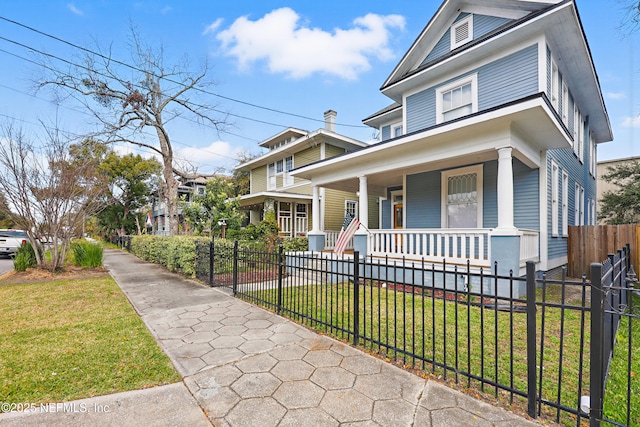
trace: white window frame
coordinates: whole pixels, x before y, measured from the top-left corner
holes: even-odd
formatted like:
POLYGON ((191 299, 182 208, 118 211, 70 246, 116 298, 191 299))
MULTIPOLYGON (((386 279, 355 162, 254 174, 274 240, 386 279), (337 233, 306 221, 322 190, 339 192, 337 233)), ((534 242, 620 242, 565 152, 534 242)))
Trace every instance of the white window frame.
POLYGON ((584 188, 578 183, 576 183, 575 188, 575 208, 574 206, 575 219, 574 224, 578 226, 580 225, 584 225, 584 188))
POLYGON ((568 119, 568 114, 569 108, 568 110, 569 102, 569 93, 568 88, 563 78, 562 83, 562 119, 564 124, 568 127, 569 124, 568 119))
POLYGON ((359 203, 357 200, 347 199, 345 201, 345 213, 348 212, 353 213, 354 217, 358 217, 358 213, 359 203))
POLYGON ((559 96, 560 74, 556 62, 552 57, 551 62, 551 92, 550 97, 551 103, 557 112, 560 110, 559 105, 560 107, 559 100, 560 102, 559 96))
POLYGON ((272 190, 276 189, 277 184, 276 177, 276 167, 275 163, 271 163, 267 165, 267 188, 268 190, 272 190))
POLYGON ((559 237, 559 203, 558 196, 559 176, 559 169, 558 165, 555 161, 551 161, 551 202, 552 216, 551 220, 552 230, 552 237, 559 237))
POLYGON ((477 210, 476 228, 483 228, 483 165, 475 165, 473 166, 443 171, 441 173, 441 224, 442 228, 449 228, 448 221, 447 203, 448 189, 448 179, 453 176, 472 174, 476 174, 477 210))
POLYGON ((395 138, 399 137, 403 135, 403 126, 400 122, 400 124, 396 124, 391 126, 391 138, 395 138))
POLYGON ((590 169, 590 173, 594 178, 596 175, 596 167, 597 163, 596 156, 597 158, 596 145, 592 134, 590 134, 589 137, 589 148, 590 166, 589 171, 590 169))
POLYGON ((577 156, 581 163, 584 163, 584 121, 581 113, 579 112, 578 122, 579 126, 579 135, 577 151, 577 156))
POLYGON ((473 16, 471 13, 470 15, 451 25, 450 32, 451 50, 463 45, 473 40, 473 16), (468 25, 468 35, 466 38, 456 42, 456 29, 464 25, 468 25))
POLYGON ((575 99, 574 101, 574 108, 573 141, 573 148, 574 152, 577 156, 578 153, 579 135, 580 134, 579 129, 579 117, 580 113, 576 103, 575 105, 575 99))
POLYGON ((471 114, 472 114, 478 111, 478 94, 477 73, 475 73, 440 87, 436 89, 436 123, 444 123, 443 100, 443 94, 452 90, 470 83, 471 85, 471 114))
POLYGON ((568 234, 568 185, 569 177, 567 172, 563 170, 562 173, 562 236, 567 238, 568 234))
POLYGON ((596 200, 594 199, 590 199, 590 225, 596 225, 596 200))

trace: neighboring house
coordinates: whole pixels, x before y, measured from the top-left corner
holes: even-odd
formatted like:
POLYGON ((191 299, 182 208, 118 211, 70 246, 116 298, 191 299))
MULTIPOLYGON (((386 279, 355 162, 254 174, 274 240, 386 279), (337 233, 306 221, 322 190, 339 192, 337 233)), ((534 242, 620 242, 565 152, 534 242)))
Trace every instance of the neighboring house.
MULTIPOLYGON (((207 181, 216 175, 204 175, 200 174, 184 177, 179 179, 180 181, 178 189, 178 199, 185 199, 188 203, 192 201, 194 196, 199 195, 204 195, 207 181)), ((151 222, 151 234, 158 235, 170 235, 169 221, 166 203, 164 199, 156 194, 152 201, 151 222)), ((183 218, 178 217, 179 227, 182 232, 188 232, 187 228, 188 224, 185 224, 183 218)), ((179 207, 179 216, 182 211, 179 207)))
MULTIPOLYGON (((357 214, 358 206, 358 199, 354 191, 343 191, 339 185, 332 189, 320 189, 316 195, 317 206, 312 203, 313 197, 312 187, 307 179, 293 177, 290 173, 293 169, 362 149, 368 145, 335 132, 336 111, 329 110, 325 114, 325 128, 310 132, 294 128, 289 128, 261 142, 259 146, 268 149, 267 153, 238 166, 236 170, 250 172, 250 193, 242 196, 240 200, 241 208, 249 211, 250 223, 255 224, 264 219, 267 212, 273 212, 278 223, 282 237, 306 237, 312 227, 326 231, 330 240, 328 247, 332 245, 342 225, 346 209, 357 214), (318 214, 313 216, 315 223, 311 222, 312 212, 318 214)), ((375 199, 371 211, 376 212, 375 199)))
MULTIPOLYGON (((640 162, 640 157, 634 156, 635 157, 630 157, 597 162, 597 203, 596 210, 599 205, 602 198, 603 193, 608 191, 615 192, 619 190, 618 186, 612 183, 605 181, 603 177, 609 170, 609 168, 614 168, 623 164, 636 162, 640 162)), ((600 219, 597 223, 604 224, 600 219)))
MULTIPOLYGON (((367 206, 369 196, 380 198, 377 227, 357 231, 354 249, 370 255, 464 264, 469 260, 473 267, 491 268, 498 261, 499 273, 523 275, 526 260, 535 260, 537 271, 548 271, 567 264, 567 226, 595 223, 596 213, 596 144, 612 140, 612 132, 593 61, 574 1, 454 0, 444 2, 380 88, 394 103, 364 119, 364 123, 380 131, 382 141, 352 153, 303 166, 297 164, 291 175, 311 181, 314 196, 335 188, 358 193, 360 206, 367 206)), ((326 236, 315 230, 309 235, 311 251, 324 248, 326 236)), ((361 208, 360 220, 371 225, 371 220, 361 208)))

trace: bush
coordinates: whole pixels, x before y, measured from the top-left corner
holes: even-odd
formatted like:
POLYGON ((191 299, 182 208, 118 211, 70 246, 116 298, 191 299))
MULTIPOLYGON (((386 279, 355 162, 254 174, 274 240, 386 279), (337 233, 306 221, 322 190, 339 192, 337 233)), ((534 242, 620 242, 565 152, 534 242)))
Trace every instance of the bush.
POLYGON ((309 247, 308 238, 304 237, 298 237, 290 239, 284 239, 282 243, 283 249, 286 252, 290 252, 307 251, 309 247))
POLYGON ((13 260, 14 268, 17 271, 26 271, 27 268, 34 268, 37 264, 36 255, 31 243, 27 242, 20 245, 13 260))
POLYGON ((72 258, 74 265, 82 267, 97 267, 102 266, 103 256, 103 247, 99 244, 86 241, 75 241, 71 243, 73 254, 72 258))

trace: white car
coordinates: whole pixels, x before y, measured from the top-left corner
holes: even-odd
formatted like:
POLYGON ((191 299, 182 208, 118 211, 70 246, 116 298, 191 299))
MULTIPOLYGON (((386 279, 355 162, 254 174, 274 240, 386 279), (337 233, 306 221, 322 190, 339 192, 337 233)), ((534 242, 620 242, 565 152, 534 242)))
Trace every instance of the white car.
POLYGON ((21 230, 9 230, 5 229, 0 231, 0 255, 4 255, 12 257, 14 256, 20 246, 24 243, 28 242, 29 240, 27 233, 21 230))

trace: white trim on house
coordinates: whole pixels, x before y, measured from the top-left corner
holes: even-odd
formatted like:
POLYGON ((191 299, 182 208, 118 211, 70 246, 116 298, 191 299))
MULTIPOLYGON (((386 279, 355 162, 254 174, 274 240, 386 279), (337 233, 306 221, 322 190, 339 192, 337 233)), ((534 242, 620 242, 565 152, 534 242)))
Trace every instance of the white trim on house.
POLYGON ((471 228, 483 228, 483 167, 482 163, 477 165, 447 170, 441 172, 441 228, 450 228, 448 221, 448 212, 447 208, 448 204, 448 182, 449 178, 456 176, 474 174, 476 175, 476 226, 471 228))
POLYGON ((569 177, 567 171, 562 170, 562 227, 562 237, 568 237, 568 185, 569 177))
POLYGON ((453 50, 473 40, 473 14, 471 14, 450 26, 450 49, 453 50))
POLYGON ((545 151, 541 157, 541 165, 539 169, 539 186, 540 208, 540 215, 539 219, 540 227, 540 243, 539 247, 540 255, 540 269, 544 271, 548 270, 548 266, 547 262, 548 258, 548 243, 549 239, 548 226, 548 205, 549 201, 547 192, 548 188, 547 179, 549 171, 547 165, 547 152, 545 151))
MULTIPOLYGON (((478 111, 478 90, 477 73, 469 75, 448 84, 435 88, 436 104, 436 122, 437 124, 474 113, 478 111), (459 105, 453 105, 447 108, 443 99, 445 94, 449 93, 452 99, 454 96, 454 91, 463 88, 470 85, 469 98, 470 98, 468 103, 462 103, 459 105), (459 111, 467 105, 470 105, 470 111, 465 111, 455 117, 450 117, 445 120, 445 114, 451 112, 459 111)), ((464 92, 458 96, 462 97, 464 92)))
POLYGON ((558 165, 556 161, 552 159, 551 162, 551 207, 552 237, 559 237, 559 191, 558 191, 560 175, 560 170, 558 165))

